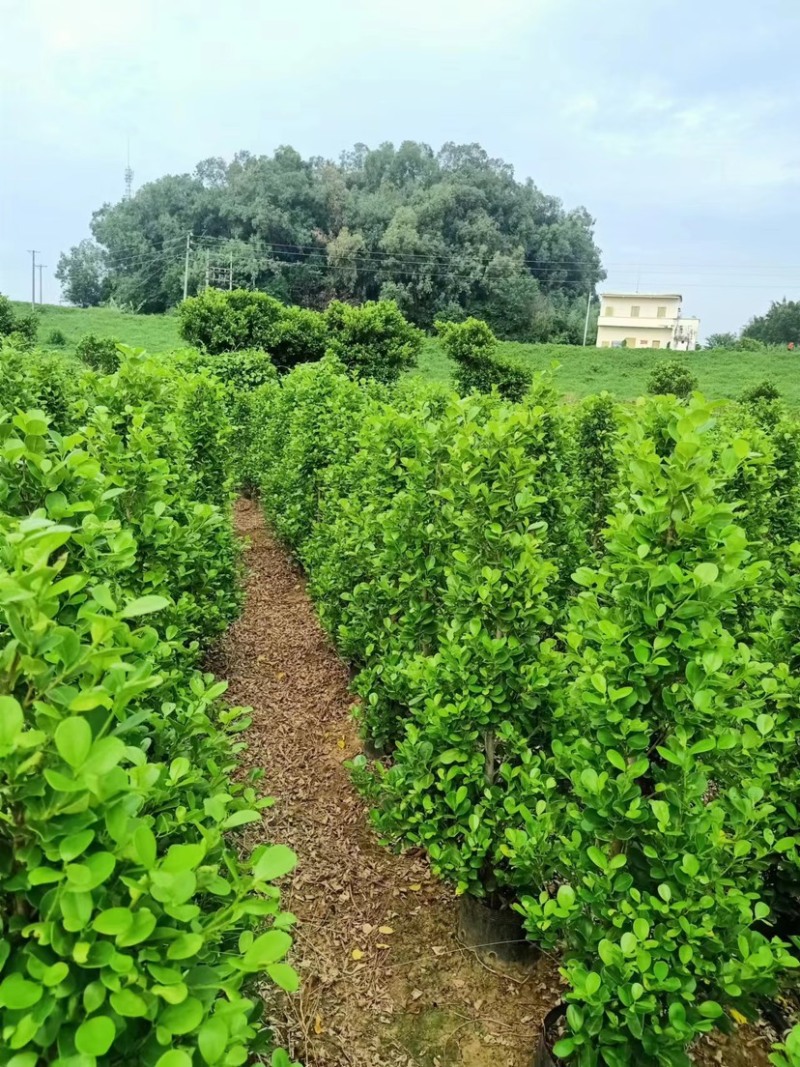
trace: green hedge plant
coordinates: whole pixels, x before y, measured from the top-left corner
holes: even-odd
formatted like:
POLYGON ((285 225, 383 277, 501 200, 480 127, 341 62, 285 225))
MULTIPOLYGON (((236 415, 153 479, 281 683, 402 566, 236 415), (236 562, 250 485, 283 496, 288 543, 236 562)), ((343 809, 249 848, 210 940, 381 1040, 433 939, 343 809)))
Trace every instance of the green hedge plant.
POLYGON ((725 491, 725 479, 747 455, 743 444, 728 449, 715 463, 714 410, 699 398, 688 406, 660 407, 672 449, 647 434, 647 418, 631 417, 621 447, 623 488, 606 537, 606 554, 600 567, 580 569, 575 578, 585 590, 576 602, 566 641, 571 652, 563 698, 555 713, 551 760, 545 762, 557 784, 547 801, 555 823, 562 819, 558 887, 521 901, 534 937, 565 941, 569 1035, 555 1046, 556 1056, 577 1064, 618 1066, 643 1063, 689 1067, 687 1047, 696 1036, 725 1023, 730 1008, 752 1017, 759 997, 775 993, 781 972, 796 964, 784 943, 759 931, 771 911, 762 898, 764 877, 776 845, 771 785, 779 765, 774 748, 783 745, 762 684, 771 670, 740 623, 740 605, 763 579, 769 564, 753 556, 725 491))

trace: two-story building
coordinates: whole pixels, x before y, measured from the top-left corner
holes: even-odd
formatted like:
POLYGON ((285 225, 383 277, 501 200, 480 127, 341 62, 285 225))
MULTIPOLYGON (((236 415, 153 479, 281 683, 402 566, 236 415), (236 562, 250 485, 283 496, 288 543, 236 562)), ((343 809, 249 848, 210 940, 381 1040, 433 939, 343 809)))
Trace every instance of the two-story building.
POLYGON ((600 296, 600 309, 597 334, 597 348, 617 347, 684 350, 694 350, 698 339, 700 323, 698 318, 682 316, 683 297, 679 294, 605 293, 600 296))

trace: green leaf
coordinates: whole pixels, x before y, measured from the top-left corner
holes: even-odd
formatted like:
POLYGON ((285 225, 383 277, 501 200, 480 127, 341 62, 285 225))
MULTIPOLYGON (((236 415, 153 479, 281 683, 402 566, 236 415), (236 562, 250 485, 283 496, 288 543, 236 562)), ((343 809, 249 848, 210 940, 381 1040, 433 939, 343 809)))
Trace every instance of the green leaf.
POLYGON ((141 1017, 147 1014, 147 1005, 145 1000, 130 989, 124 989, 119 992, 111 994, 110 1001, 111 1006, 118 1015, 125 1017, 141 1017))
POLYGON ((22 1010, 33 1006, 41 999, 43 992, 42 986, 36 982, 29 981, 20 974, 16 973, 7 976, 0 984, 0 1004, 12 1010, 22 1010))
POLYGON ((275 963, 277 964, 268 965, 266 969, 268 976, 283 990, 291 993, 296 992, 300 985, 300 980, 295 970, 289 964, 283 963, 275 963))
POLYGON ((553 1055, 559 1058, 566 1058, 571 1056, 577 1046, 573 1038, 568 1038, 559 1039, 553 1047, 553 1055))
POLYGON ((609 762, 617 769, 621 771, 625 771, 627 766, 623 756, 617 751, 612 749, 606 751, 606 756, 609 762))
POLYGON ((133 600, 124 605, 121 612, 121 617, 125 619, 138 617, 160 611, 169 606, 170 602, 166 597, 155 595, 148 595, 133 600))
POLYGON ((171 942, 167 951, 167 958, 174 960, 178 960, 187 959, 198 954, 204 943, 203 935, 196 933, 182 933, 178 938, 171 942))
POLYGON ((695 877, 698 873, 700 869, 698 858, 691 854, 684 854, 682 861, 682 869, 691 877, 695 877))
POLYGON ((0 750, 10 751, 14 748, 17 740, 24 727, 24 716, 21 706, 16 699, 10 696, 4 695, 0 697, 0 750))
POLYGON ((557 895, 557 900, 559 905, 564 908, 569 908, 575 903, 575 893, 571 886, 567 885, 562 885, 558 888, 557 895))
POLYGON ((56 729, 54 736, 55 743, 61 757, 73 768, 77 768, 83 765, 89 754, 92 744, 92 732, 87 720, 77 715, 62 721, 56 729))
POLYGON ((709 585, 716 581, 719 573, 719 569, 715 564, 708 562, 704 562, 697 565, 694 570, 694 573, 701 585, 709 585))
POLYGON ((286 846, 278 844, 268 847, 259 857, 253 868, 253 876, 260 881, 269 881, 279 878, 288 873, 296 866, 297 858, 294 852, 286 846))
POLYGON ((82 1023, 75 1033, 75 1044, 78 1051, 87 1055, 97 1057, 105 1055, 111 1047, 116 1033, 112 1019, 106 1016, 95 1016, 82 1023))
POLYGON ((214 1016, 206 1021, 200 1029, 197 1038, 199 1050, 206 1063, 212 1067, 222 1058, 226 1050, 228 1042, 228 1029, 223 1018, 219 1016, 214 1016))
POLYGON ((177 1049, 173 1049, 162 1054, 156 1062, 156 1067, 192 1067, 192 1058, 190 1054, 183 1050, 177 1049))
POLYGON ((587 850, 587 855, 597 867, 604 871, 607 869, 607 862, 605 854, 600 849, 595 846, 590 846, 587 850))
POLYGON ((92 924, 93 928, 100 933, 110 935, 118 935, 128 930, 133 922, 133 912, 127 907, 114 907, 106 910, 97 915, 92 924))
POLYGON ((202 1003, 194 997, 189 996, 182 1003, 170 1006, 160 1013, 158 1020, 159 1026, 163 1026, 173 1034, 184 1035, 193 1031, 199 1026, 203 1019, 204 1011, 202 1003))
POLYGON ((276 962, 286 955, 292 944, 291 937, 283 931, 271 930, 257 938, 246 952, 242 961, 243 968, 247 971, 258 971, 276 962))

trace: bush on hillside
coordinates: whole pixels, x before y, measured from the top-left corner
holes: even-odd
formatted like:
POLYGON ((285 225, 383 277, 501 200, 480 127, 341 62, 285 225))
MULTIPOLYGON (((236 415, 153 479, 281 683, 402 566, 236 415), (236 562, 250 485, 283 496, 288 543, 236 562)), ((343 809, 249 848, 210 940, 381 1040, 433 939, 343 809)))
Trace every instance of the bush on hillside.
POLYGON ((777 386, 773 380, 769 379, 764 380, 743 391, 739 398, 741 403, 749 406, 758 405, 764 402, 771 403, 779 400, 781 395, 777 386))
POLYGON ((66 336, 62 330, 58 328, 55 328, 50 331, 47 338, 47 343, 54 347, 63 347, 67 344, 67 340, 66 336))
POLYGON ((667 360, 656 363, 648 379, 647 388, 649 393, 659 395, 673 395, 683 399, 687 397, 698 388, 698 380, 686 364, 678 360, 667 360))
POLYGON ((281 370, 288 370, 299 362, 315 361, 323 356, 328 333, 323 318, 319 312, 287 306, 266 293, 243 290, 224 291, 208 288, 197 296, 189 298, 179 306, 180 335, 191 344, 210 354, 256 349, 268 352, 281 370))
POLYGON ((329 347, 353 377, 388 383, 396 381, 402 373, 415 367, 423 341, 423 333, 405 319, 395 302, 383 300, 377 302, 371 301, 359 306, 353 306, 337 301, 331 302, 325 313, 329 347))
POLYGON ((6 336, 12 332, 14 328, 15 317, 12 303, 9 298, 0 293, 0 338, 6 336))
POLYGON ((90 333, 83 336, 76 345, 76 356, 93 369, 102 374, 113 374, 118 368, 120 364, 119 342, 113 339, 101 337, 90 333))
POLYGON ((469 318, 460 323, 437 321, 436 327, 442 340, 442 346, 445 352, 457 365, 455 377, 459 392, 465 395, 473 391, 489 393, 495 387, 503 398, 512 402, 519 402, 531 386, 532 376, 526 369, 496 355, 498 342, 488 325, 483 321, 473 318, 469 318))

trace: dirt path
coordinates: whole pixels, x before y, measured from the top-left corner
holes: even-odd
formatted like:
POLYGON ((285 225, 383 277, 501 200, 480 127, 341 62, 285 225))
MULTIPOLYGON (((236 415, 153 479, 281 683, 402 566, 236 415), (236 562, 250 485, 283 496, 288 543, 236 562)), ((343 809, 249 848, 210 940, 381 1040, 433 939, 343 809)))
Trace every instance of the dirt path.
MULTIPOLYGON (((293 962, 304 978, 300 993, 282 999, 274 1025, 283 1043, 306 1067, 530 1067, 542 1016, 560 997, 555 962, 544 958, 532 971, 490 969, 461 947, 455 936, 456 903, 450 890, 432 878, 421 855, 396 856, 380 847, 343 763, 361 750, 349 713, 348 670, 329 645, 306 594, 302 575, 265 527, 257 504, 242 500, 237 507, 237 527, 246 540, 247 598, 243 616, 230 630, 209 666, 228 681, 231 702, 253 707, 247 765, 266 769, 266 789, 276 800, 256 838, 287 843, 298 853, 299 865, 285 892, 284 905, 299 917, 293 962)), ((717 1037, 695 1051, 696 1064, 732 1067, 766 1067, 768 1043, 756 1029, 743 1028, 734 1044, 717 1037)))
POLYGON ((516 971, 500 974, 486 968, 455 941, 455 898, 431 876, 420 856, 396 856, 379 846, 343 763, 361 750, 349 713, 348 670, 328 644, 305 593, 303 577, 265 528, 257 505, 243 500, 237 508, 238 529, 247 539, 247 600, 243 616, 231 629, 214 659, 213 670, 230 681, 229 699, 254 708, 248 761, 266 770, 266 789, 277 801, 267 814, 267 839, 288 843, 299 855, 299 865, 285 896, 285 906, 298 916, 295 962, 304 978, 301 992, 285 999, 277 1028, 290 1051, 309 1067, 529 1067, 542 1015, 559 997, 557 969, 547 960, 531 972, 516 971))

